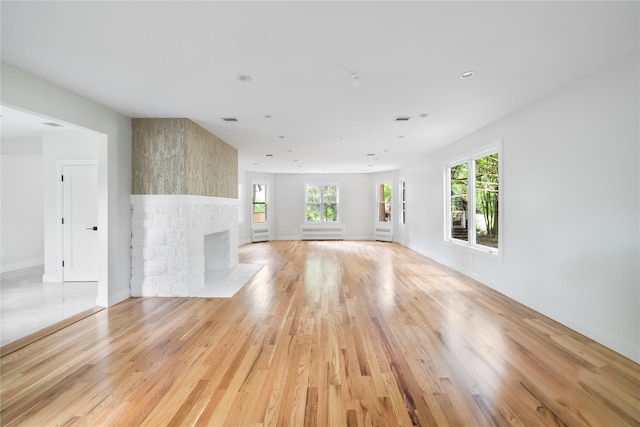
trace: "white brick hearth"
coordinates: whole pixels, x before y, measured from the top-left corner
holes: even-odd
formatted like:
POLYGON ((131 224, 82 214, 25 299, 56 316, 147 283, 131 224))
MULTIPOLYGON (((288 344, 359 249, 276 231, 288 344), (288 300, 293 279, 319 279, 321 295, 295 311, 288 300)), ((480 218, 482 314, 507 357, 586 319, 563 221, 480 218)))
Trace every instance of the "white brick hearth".
POLYGON ((132 296, 191 296, 205 285, 205 235, 214 235, 215 243, 206 245, 220 254, 210 254, 206 264, 221 269, 233 269, 238 263, 238 203, 237 199, 184 195, 131 195, 132 213, 132 232, 131 249, 132 255, 131 292, 132 296))

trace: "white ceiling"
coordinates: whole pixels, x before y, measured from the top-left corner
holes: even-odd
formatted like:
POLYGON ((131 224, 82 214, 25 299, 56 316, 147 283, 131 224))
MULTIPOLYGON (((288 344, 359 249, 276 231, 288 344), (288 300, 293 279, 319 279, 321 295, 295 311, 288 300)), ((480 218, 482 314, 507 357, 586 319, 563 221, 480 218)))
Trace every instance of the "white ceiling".
POLYGON ((0 105, 0 130, 2 138, 14 138, 41 137, 43 132, 58 131, 64 130, 65 131, 76 130, 77 128, 61 121, 8 107, 4 105, 0 105))
POLYGON ((546 2, 418 2, 301 2, 203 2, 13 2, 1 1, 1 60, 72 90, 131 117, 188 117, 238 149, 241 169, 269 172, 352 172, 392 170, 476 130, 611 61, 639 48, 639 1, 546 2), (354 88, 349 74, 360 73, 359 86, 354 88), (476 75, 469 79, 458 78, 461 73, 472 69, 476 75), (236 79, 241 73, 253 77, 249 83, 236 79), (395 116, 411 116, 409 122, 395 122, 395 116), (237 123, 223 122, 222 117, 237 117, 237 123))

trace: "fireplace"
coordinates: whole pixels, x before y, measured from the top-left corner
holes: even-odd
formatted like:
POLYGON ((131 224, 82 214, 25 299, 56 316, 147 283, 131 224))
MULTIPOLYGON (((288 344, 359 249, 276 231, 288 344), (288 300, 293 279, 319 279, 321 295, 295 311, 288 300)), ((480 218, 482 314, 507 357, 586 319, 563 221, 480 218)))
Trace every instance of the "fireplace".
POLYGON ((229 269, 231 265, 230 260, 230 252, 228 248, 229 236, 229 230, 224 230, 226 231, 204 235, 204 260, 205 270, 224 270, 229 269))
POLYGON ((131 292, 132 296, 192 296, 205 285, 205 270, 232 270, 238 263, 238 199, 184 195, 131 195, 132 215, 132 234, 131 247, 132 253, 131 292))

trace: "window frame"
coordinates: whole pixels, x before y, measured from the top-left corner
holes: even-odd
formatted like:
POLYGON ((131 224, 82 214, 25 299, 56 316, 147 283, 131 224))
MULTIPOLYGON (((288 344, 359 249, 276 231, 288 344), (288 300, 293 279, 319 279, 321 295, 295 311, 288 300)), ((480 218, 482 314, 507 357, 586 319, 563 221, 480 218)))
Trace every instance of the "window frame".
POLYGON ((393 202, 394 190, 393 180, 381 180, 375 182, 375 220, 376 224, 385 224, 391 226, 393 225, 394 217, 394 209, 395 207, 393 202), (391 192, 391 196, 388 202, 383 200, 381 201, 379 197, 379 187, 385 185, 389 186, 391 192), (379 209, 381 203, 389 205, 389 221, 380 221, 379 219, 380 213, 379 209))
POLYGON ((406 179, 403 177, 399 179, 399 194, 398 198, 399 202, 398 215, 398 222, 399 226, 404 227, 406 224, 406 179))
POLYGON ((447 243, 470 250, 475 253, 489 256, 495 259, 502 260, 504 251, 503 240, 504 195, 503 176, 503 169, 504 159, 502 151, 502 141, 499 140, 465 154, 452 160, 445 162, 443 169, 444 189, 444 239, 447 243), (476 212, 476 170, 475 161, 479 159, 495 153, 498 153, 498 249, 484 245, 476 243, 476 222, 475 215, 469 214, 467 231, 468 240, 457 239, 452 237, 451 210, 451 168, 467 162, 468 177, 467 188, 468 212, 476 212))
POLYGON ((340 196, 341 190, 339 182, 332 181, 322 182, 314 181, 312 182, 305 182, 303 185, 303 223, 308 224, 337 224, 341 223, 340 204, 340 196), (307 215, 308 197, 307 199, 308 192, 308 188, 314 186, 320 188, 320 201, 318 204, 320 207, 320 221, 309 221, 307 215), (325 217, 325 186, 336 186, 336 199, 335 203, 336 209, 336 221, 327 221, 325 217))
POLYGON ((262 181, 251 181, 250 191, 251 193, 250 200, 251 224, 254 225, 269 224, 269 216, 270 218, 269 209, 269 183, 262 181), (265 205, 265 222, 255 222, 255 207, 256 203, 265 205), (265 187, 265 202, 255 202, 255 196, 254 189, 256 185, 260 185, 265 187))

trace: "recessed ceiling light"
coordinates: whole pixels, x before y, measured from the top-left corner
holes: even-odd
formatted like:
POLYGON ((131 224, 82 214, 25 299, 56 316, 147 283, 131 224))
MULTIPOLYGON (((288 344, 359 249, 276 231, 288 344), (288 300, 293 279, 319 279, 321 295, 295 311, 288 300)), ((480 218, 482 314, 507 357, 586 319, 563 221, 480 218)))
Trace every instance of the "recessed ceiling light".
POLYGON ((422 113, 418 115, 420 116, 418 117, 425 118, 430 114, 426 113, 422 113))
POLYGON ((411 117, 409 116, 398 116, 393 120, 398 121, 409 121, 411 117))
POLYGON ((399 135, 398 138, 401 139, 405 137, 403 135, 399 135))
POLYGON ((278 138, 283 139, 287 138, 286 137, 282 135, 279 135, 278 138))
POLYGON ((248 82, 252 81, 252 77, 249 75, 243 74, 241 74, 237 76, 237 79, 241 81, 242 82, 248 82))
POLYGON ((469 78, 474 76, 475 74, 475 72, 473 71, 467 71, 462 73, 461 73, 459 77, 463 79, 469 78))
POLYGON ((222 120, 226 122, 236 122, 238 121, 237 118, 229 117, 223 117, 222 120))
POLYGON ((273 116, 268 114, 263 116, 265 117, 263 118, 269 119, 273 118, 273 116))
POLYGON ((369 153, 365 155, 369 157, 375 156, 375 154, 373 153, 369 153))
POLYGON ((264 157, 273 157, 273 154, 264 154, 264 157))

